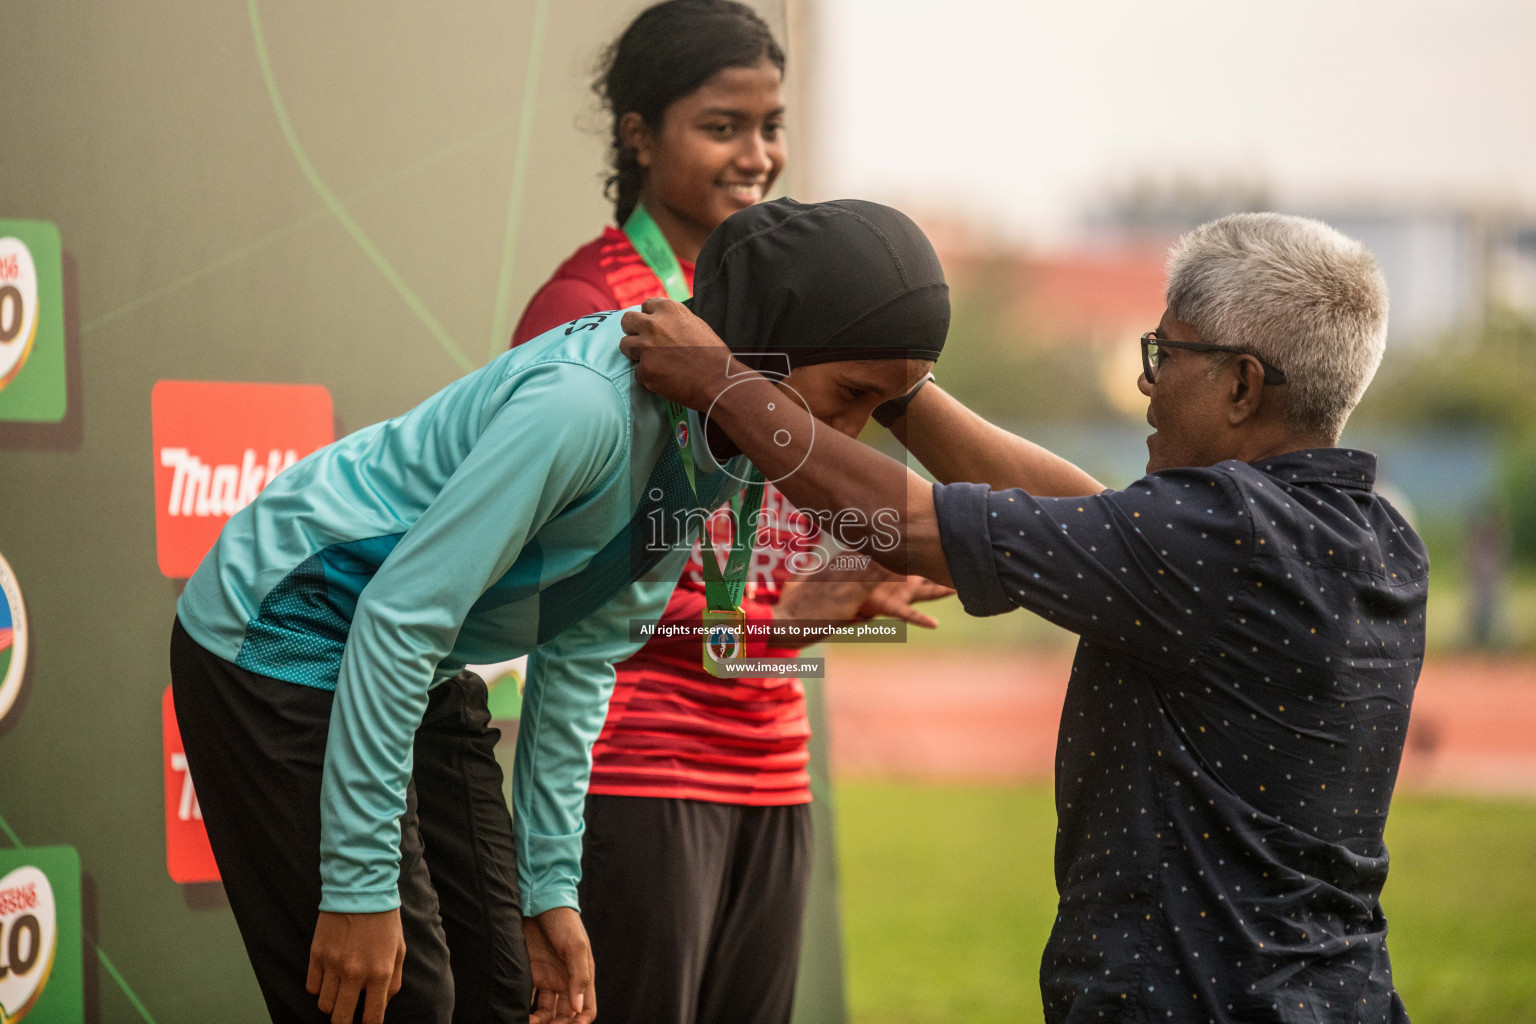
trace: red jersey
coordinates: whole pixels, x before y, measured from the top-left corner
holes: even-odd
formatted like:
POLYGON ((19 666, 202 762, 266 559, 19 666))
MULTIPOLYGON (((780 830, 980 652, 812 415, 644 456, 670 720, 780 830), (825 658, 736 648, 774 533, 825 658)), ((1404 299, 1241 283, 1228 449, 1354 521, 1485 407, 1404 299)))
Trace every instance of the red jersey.
MULTIPOLYGON (((617 680, 605 725, 595 745, 589 792, 606 795, 676 798, 755 806, 802 804, 811 800, 808 760, 809 725, 802 682, 797 679, 719 679, 702 670, 700 642, 656 639, 616 667, 617 680)), ((531 299, 514 332, 511 344, 518 345, 560 324, 599 310, 627 308, 666 291, 621 230, 608 226, 599 237, 576 250, 531 299)), ((761 521, 742 606, 749 622, 768 622, 789 573, 787 558, 817 542, 813 524, 790 521, 793 508, 771 484, 764 487, 761 521)), ((661 621, 698 623, 706 604, 698 543, 661 621)), ((732 535, 731 518, 721 509, 709 522, 709 534, 719 556, 728 552, 732 535)), ((750 656, 794 654, 748 642, 750 656)), ((694 264, 678 261, 691 289, 694 264)))

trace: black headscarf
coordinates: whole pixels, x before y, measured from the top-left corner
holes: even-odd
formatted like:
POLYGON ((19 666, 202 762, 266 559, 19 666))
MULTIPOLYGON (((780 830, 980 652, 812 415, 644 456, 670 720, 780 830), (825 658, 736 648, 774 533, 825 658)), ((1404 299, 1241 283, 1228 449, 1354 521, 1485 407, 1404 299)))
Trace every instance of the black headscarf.
POLYGON ((950 315, 947 285, 933 248, 921 230, 903 213, 879 204, 854 199, 804 205, 786 198, 754 205, 731 216, 708 237, 696 264, 692 309, 749 365, 756 353, 785 353, 791 366, 846 360, 902 358, 936 360, 944 345, 950 315))

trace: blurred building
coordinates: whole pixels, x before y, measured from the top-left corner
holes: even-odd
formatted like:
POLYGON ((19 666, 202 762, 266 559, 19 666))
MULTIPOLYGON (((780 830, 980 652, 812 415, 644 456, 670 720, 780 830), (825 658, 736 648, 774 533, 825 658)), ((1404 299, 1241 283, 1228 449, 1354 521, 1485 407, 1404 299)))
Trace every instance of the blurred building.
POLYGON ((953 288, 961 295, 978 289, 996 292, 1015 328, 1007 332, 1012 344, 1031 346, 1080 346, 1102 352, 1155 327, 1163 309, 1166 249, 1179 234, 1226 212, 1273 208, 1319 219, 1367 245, 1379 259, 1391 293, 1391 340, 1407 346, 1424 345, 1453 331, 1473 332, 1494 309, 1536 317, 1536 217, 1514 211, 1451 207, 1397 207, 1336 204, 1309 208, 1273 204, 1261 189, 1227 189, 1211 194, 1134 194, 1106 205, 1087 218, 1078 243, 1047 252, 1011 246, 943 215, 920 218, 938 250, 953 288))
POLYGON ((1098 246, 1046 251, 1005 247, 942 219, 923 219, 923 227, 934 243, 952 289, 962 297, 982 290, 994 294, 1005 320, 1014 328, 1007 333, 1014 343, 1027 346, 1085 346, 1096 351, 1122 345, 1156 326, 1163 309, 1166 252, 1163 247, 1134 240, 1117 247, 1098 246))
POLYGON ((1472 332, 1494 311, 1501 309, 1536 317, 1536 215, 1515 208, 1471 203, 1397 204, 1382 201, 1302 203, 1277 202, 1262 184, 1223 181, 1203 186, 1177 181, 1166 185, 1136 184, 1086 216, 1083 235, 1094 249, 1109 252, 1132 251, 1151 246, 1164 247, 1182 232, 1225 213, 1271 209, 1319 219, 1366 244, 1377 256, 1387 280, 1391 299, 1391 337, 1394 342, 1416 347, 1455 331, 1472 332))
MULTIPOLYGON (((1449 337, 1473 340, 1488 314, 1504 309, 1536 318, 1536 219, 1482 209, 1335 205, 1305 210, 1276 203, 1263 189, 1237 184, 1210 190, 1143 190, 1108 202, 1087 220, 1074 244, 1050 250, 1022 248, 957 217, 918 212, 917 218, 934 242, 954 294, 955 352, 946 355, 946 380, 964 399, 1113 481, 1126 482, 1139 473, 1146 401, 1134 384, 1140 369, 1137 336, 1157 325, 1164 309, 1166 247, 1182 232, 1232 210, 1276 208, 1316 217, 1365 243, 1379 258, 1391 292, 1391 349, 1428 352, 1449 337)), ((1498 474, 1497 441, 1484 429, 1406 431, 1362 424, 1350 429, 1348 442, 1384 454, 1384 472, 1407 502, 1431 519, 1464 519, 1485 503, 1498 474)))
POLYGON ((961 396, 1008 418, 1086 420, 1124 417, 1140 421, 1146 405, 1135 384, 1140 371, 1138 336, 1156 327, 1163 311, 1165 249, 1159 246, 1132 241, 1119 247, 1089 246, 1043 251, 1011 245, 952 218, 918 213, 918 219, 934 244, 949 282, 954 303, 952 336, 960 342, 945 362, 950 381, 965 391, 966 370, 955 363, 976 360, 982 364, 969 371, 971 390, 961 396), (1029 380, 1028 393, 1021 393, 1009 380, 1029 380), (987 407, 986 390, 1006 391, 987 407))

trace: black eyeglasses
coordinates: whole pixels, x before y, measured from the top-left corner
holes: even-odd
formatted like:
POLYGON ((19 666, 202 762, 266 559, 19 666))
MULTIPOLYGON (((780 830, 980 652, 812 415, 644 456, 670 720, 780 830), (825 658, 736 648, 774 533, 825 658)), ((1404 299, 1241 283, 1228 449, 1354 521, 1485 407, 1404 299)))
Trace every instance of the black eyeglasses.
POLYGON ((1286 373, 1251 353, 1238 347, 1192 342, 1180 342, 1156 337, 1155 330, 1142 335, 1140 340, 1144 373, 1148 383, 1156 383, 1156 372, 1162 357, 1161 348, 1181 349, 1199 352, 1210 352, 1217 351, 1254 356, 1264 370, 1263 383, 1270 385, 1278 385, 1287 383, 1286 373))

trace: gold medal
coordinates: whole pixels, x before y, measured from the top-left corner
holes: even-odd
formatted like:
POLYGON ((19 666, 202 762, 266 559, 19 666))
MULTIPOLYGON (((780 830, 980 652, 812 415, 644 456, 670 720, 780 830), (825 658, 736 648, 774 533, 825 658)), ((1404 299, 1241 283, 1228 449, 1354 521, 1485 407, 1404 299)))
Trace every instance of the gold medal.
POLYGON ((745 613, 738 607, 730 610, 707 610, 703 612, 703 667, 711 676, 722 677, 721 665, 745 655, 745 613))

